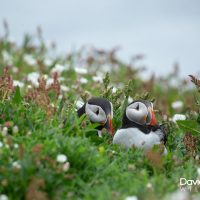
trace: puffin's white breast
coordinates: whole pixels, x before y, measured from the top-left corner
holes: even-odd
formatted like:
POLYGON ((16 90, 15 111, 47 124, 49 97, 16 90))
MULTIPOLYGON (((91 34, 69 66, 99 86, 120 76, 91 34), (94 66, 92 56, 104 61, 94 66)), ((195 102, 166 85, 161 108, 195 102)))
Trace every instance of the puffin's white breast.
POLYGON ((160 138, 158 134, 155 134, 155 132, 151 132, 147 134, 143 133, 143 132, 136 128, 127 128, 125 129, 119 129, 114 136, 113 141, 114 144, 119 144, 127 148, 131 148, 133 145, 138 148, 143 148, 146 150, 152 148, 155 144, 159 144, 160 142, 160 138))

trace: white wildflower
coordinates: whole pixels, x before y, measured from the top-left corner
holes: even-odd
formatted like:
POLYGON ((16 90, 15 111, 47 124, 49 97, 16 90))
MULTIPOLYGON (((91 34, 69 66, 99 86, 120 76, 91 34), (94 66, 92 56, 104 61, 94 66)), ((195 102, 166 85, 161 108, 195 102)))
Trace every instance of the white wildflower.
POLYGON ((79 81, 81 82, 79 83, 86 84, 88 83, 88 80, 87 79, 82 77, 82 79, 81 77, 79 81))
POLYGON ((20 81, 16 80, 13 80, 13 86, 16 86, 14 87, 19 86, 20 88, 24 87, 24 83, 20 81))
POLYGON ((117 92, 117 88, 115 87, 112 88, 112 93, 116 93, 117 92))
POLYGON ((181 120, 186 120, 186 116, 182 114, 175 114, 172 119, 173 122, 176 123, 176 121, 181 120))
POLYGON ((53 63, 54 62, 50 59, 46 58, 44 61, 44 64, 48 67, 52 65, 53 63))
POLYGON ((86 68, 75 67, 74 69, 76 73, 81 74, 87 74, 88 72, 86 68))
POLYGON ((48 78, 46 82, 47 87, 48 86, 50 86, 54 83, 54 79, 52 78, 48 78))
POLYGON ((183 105, 183 102, 181 101, 176 101, 171 104, 173 105, 171 105, 173 109, 178 110, 182 109, 183 105))
POLYGON ((69 87, 65 86, 66 85, 62 85, 60 86, 62 91, 65 92, 69 91, 69 87))
POLYGON ((8 200, 8 196, 4 194, 0 194, 0 200, 8 200))
POLYGON ((27 133, 27 135, 31 135, 33 133, 29 130, 27 133))
POLYGON ((56 107, 54 103, 49 104, 54 108, 55 107, 56 107))
POLYGON ((27 77, 27 80, 31 82, 34 86, 38 87, 39 85, 38 78, 39 80, 40 74, 37 72, 31 72, 33 73, 29 73, 27 77))
POLYGON ((167 121, 168 117, 165 113, 163 116, 163 120, 166 121, 167 121))
MULTIPOLYGON (((195 161, 196 159, 198 162, 199 158, 199 155, 196 155, 195 157, 195 161)), ((199 171, 200 173, 200 169, 199 167, 199 171)), ((200 175, 200 174, 199 173, 199 175, 200 175)))
POLYGON ((64 172, 68 171, 70 167, 70 163, 68 162, 67 162, 63 164, 63 170, 64 172))
POLYGON ((19 129, 17 125, 15 125, 12 129, 13 133, 15 134, 19 132, 19 129))
POLYGON ((32 89, 32 85, 28 85, 27 87, 28 89, 32 89))
POLYGON ((150 189, 152 188, 152 184, 151 183, 147 183, 146 187, 150 189))
POLYGON ((12 66, 12 72, 15 74, 19 72, 19 68, 14 66, 13 68, 12 66))
POLYGON ((76 107, 77 109, 81 108, 84 104, 84 102, 80 100, 77 100, 75 104, 76 104, 76 107))
POLYGON ((94 82, 98 82, 102 83, 103 81, 103 77, 99 76, 93 76, 92 78, 94 82))
POLYGON ((138 200, 137 196, 129 196, 124 199, 126 200, 138 200))
POLYGON ((29 54, 25 54, 23 57, 24 60, 28 65, 33 66, 37 65, 37 61, 36 60, 33 56, 29 54))
POLYGON ((64 97, 63 96, 61 93, 58 97, 59 101, 60 100, 64 97))
POLYGON ((20 146, 16 143, 14 145, 15 150, 16 149, 20 146))
POLYGON ((52 68, 51 72, 54 73, 55 73, 55 72, 60 74, 61 73, 67 69, 66 66, 58 64, 56 64, 54 68, 52 68))
POLYGON ((21 166, 18 161, 14 161, 12 164, 12 167, 17 169, 21 169, 21 166))
POLYGON ((48 76, 49 75, 45 74, 41 77, 45 80, 49 79, 48 78, 48 76))
POLYGON ((2 134, 2 136, 6 136, 8 132, 8 128, 7 127, 3 127, 2 134))
POLYGON ((56 159, 57 161, 57 162, 61 163, 65 163, 67 160, 67 156, 63 154, 58 154, 56 159))
POLYGON ((133 98, 129 96, 128 99, 128 103, 132 103, 133 102, 133 98))

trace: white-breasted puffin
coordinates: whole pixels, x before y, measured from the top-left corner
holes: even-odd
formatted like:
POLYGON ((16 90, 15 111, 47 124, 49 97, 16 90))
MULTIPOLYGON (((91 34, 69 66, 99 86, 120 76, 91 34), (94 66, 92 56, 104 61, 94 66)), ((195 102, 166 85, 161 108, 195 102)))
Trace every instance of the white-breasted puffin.
POLYGON ((77 113, 79 117, 85 114, 87 115, 92 123, 96 123, 100 124, 97 128, 99 137, 102 137, 102 129, 105 128, 107 129, 110 134, 114 135, 114 131, 112 123, 113 113, 113 107, 111 102, 104 98, 98 97, 94 97, 90 99, 79 109, 78 109, 77 113))
MULTIPOLYGON (((153 108, 153 103, 148 101, 142 100, 137 100, 135 101, 134 101, 126 107, 123 118, 122 123, 122 127, 118 130, 114 136, 113 141, 114 144, 119 144, 123 146, 128 149, 132 147, 141 148, 145 150, 149 150, 150 149, 155 145, 163 143, 165 144, 166 142, 166 136, 165 132, 161 126, 156 124, 156 119, 153 108)), ((167 154, 167 150, 165 146, 164 148, 164 153, 162 154, 167 154)))

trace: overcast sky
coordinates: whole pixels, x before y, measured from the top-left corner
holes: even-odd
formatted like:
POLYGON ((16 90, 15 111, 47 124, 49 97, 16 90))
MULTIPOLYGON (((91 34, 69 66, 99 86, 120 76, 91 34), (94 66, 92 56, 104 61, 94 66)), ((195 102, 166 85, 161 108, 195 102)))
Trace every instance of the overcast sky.
MULTIPOLYGON (((88 44, 107 49, 117 46, 123 47, 118 54, 126 60, 132 55, 140 53, 145 54, 146 58, 144 62, 148 67, 149 71, 164 74, 170 70, 175 61, 179 62, 181 67, 182 75, 192 74, 200 71, 200 0, 194 0, 127 0, 35 0, 0 0, 0 20, 7 19, 10 26, 11 35, 19 42, 25 32, 34 33, 37 26, 41 25, 43 30, 45 39, 56 41, 59 50, 66 52, 73 48, 88 44)), ((3 31, 3 27, 1 24, 0 29, 1 36, 3 31)))

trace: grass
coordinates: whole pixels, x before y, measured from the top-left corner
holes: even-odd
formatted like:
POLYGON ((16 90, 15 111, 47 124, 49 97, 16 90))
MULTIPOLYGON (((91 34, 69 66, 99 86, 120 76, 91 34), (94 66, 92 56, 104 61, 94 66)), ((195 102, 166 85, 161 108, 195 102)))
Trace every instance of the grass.
MULTIPOLYGON (((182 177, 196 180, 199 176, 197 171, 199 167, 199 136, 200 132, 199 117, 198 91, 190 87, 189 79, 181 80, 175 72, 160 78, 152 77, 145 81, 140 78, 140 73, 135 66, 137 61, 128 65, 117 58, 115 51, 108 52, 96 49, 88 53, 86 49, 64 56, 54 56, 53 49, 47 47, 42 39, 38 37, 40 42, 38 46, 33 45, 31 36, 26 36, 22 45, 19 46, 8 41, 8 34, 0 38, 0 67, 1 71, 0 104, 0 194, 4 194, 10 199, 36 199, 40 200, 53 199, 108 199, 125 199, 129 196, 135 196, 139 199, 161 199, 179 189, 179 179, 182 177), (114 108, 114 129, 120 128, 123 111, 129 99, 133 98, 155 100, 155 107, 159 123, 167 123, 168 139, 166 146, 169 152, 168 156, 162 157, 155 151, 151 151, 146 155, 142 150, 134 149, 126 150, 112 143, 112 138, 104 131, 103 138, 99 138, 96 133, 94 124, 90 124, 89 120, 85 117, 77 118, 76 111, 76 100, 87 100, 91 96, 104 96, 113 102, 114 108), (26 78, 31 72, 39 72, 41 78, 38 88, 26 78), (177 122, 178 124, 172 122, 171 118, 177 113, 186 114, 187 120, 177 122), (172 108, 171 103, 178 100, 183 101, 183 107, 176 109, 172 108), (57 64, 64 66, 65 70, 59 73, 51 73, 57 64), (60 154, 67 155, 67 161, 63 163, 58 162, 56 157, 60 154), (73 68, 77 67, 86 67, 87 73, 81 73, 73 68), (23 83, 23 87, 13 86, 13 80, 17 80, 23 83), (94 76, 105 77, 102 81, 96 82, 94 76), (102 68, 106 65, 110 67, 108 75, 102 68), (172 81, 177 81, 176 86, 172 85, 172 81), (47 87, 47 82, 51 79, 51 84, 47 87), (87 79, 84 84, 81 78, 87 79), (29 59, 25 59, 25 55, 29 55, 29 59), (113 92, 113 87, 118 90, 113 92), (68 87, 62 90, 63 86, 68 87)), ((190 195, 196 195, 199 190, 198 186, 193 186, 190 195)))

